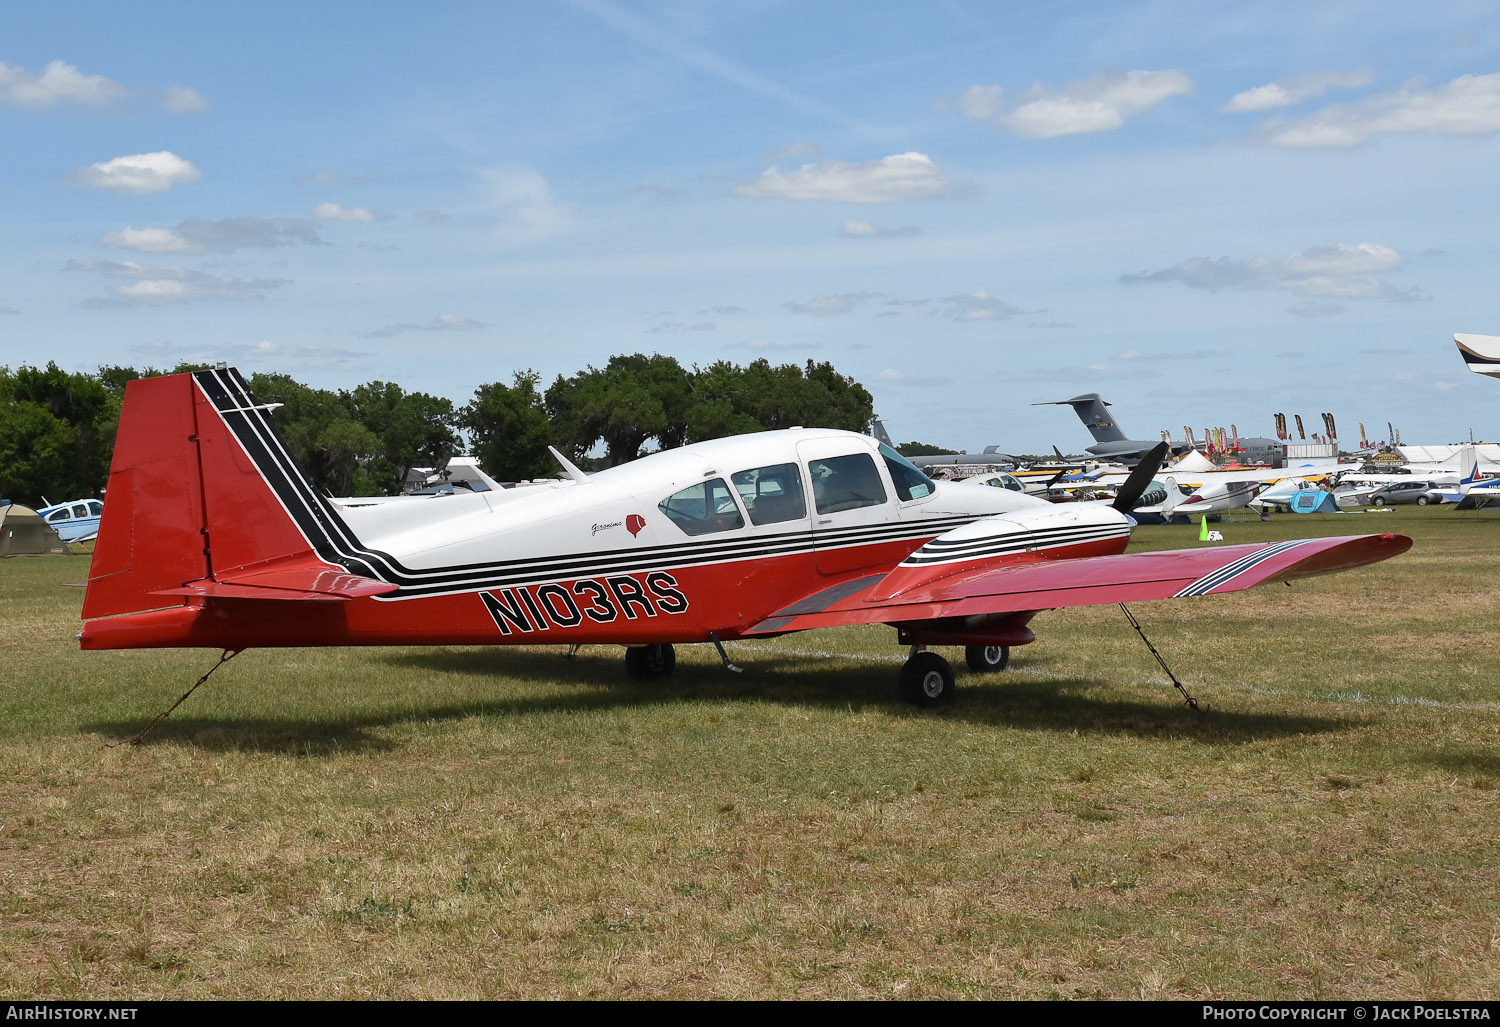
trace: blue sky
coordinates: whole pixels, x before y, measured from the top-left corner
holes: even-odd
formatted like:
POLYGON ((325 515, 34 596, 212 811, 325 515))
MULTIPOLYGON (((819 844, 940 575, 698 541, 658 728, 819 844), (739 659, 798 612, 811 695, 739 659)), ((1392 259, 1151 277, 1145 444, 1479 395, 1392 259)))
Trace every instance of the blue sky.
POLYGON ((9 8, 0 42, 0 194, 7 240, 0 254, 0 363, 158 365, 216 359, 336 388, 377 378, 466 401, 474 387, 534 367, 546 382, 622 352, 661 352, 691 363, 826 360, 867 385, 895 437, 1029 452, 1088 443, 1069 410, 1028 405, 1098 390, 1133 436, 1235 423, 1243 434, 1271 435, 1273 413, 1335 413, 1345 443, 1394 421, 1407 443, 1500 437, 1494 383, 1466 372, 1450 339, 1455 330, 1497 334, 1496 180, 1500 154, 1500 15, 1491 3, 1102 4, 672 2, 579 0, 552 3, 27 5, 9 8))

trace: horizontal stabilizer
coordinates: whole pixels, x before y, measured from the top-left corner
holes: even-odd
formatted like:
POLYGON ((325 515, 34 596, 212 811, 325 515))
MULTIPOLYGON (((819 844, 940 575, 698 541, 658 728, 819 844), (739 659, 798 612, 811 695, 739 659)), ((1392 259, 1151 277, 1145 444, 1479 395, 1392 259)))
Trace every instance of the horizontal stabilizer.
POLYGON ((219 580, 205 579, 188 583, 182 587, 156 590, 152 594, 214 598, 335 601, 390 593, 398 589, 398 585, 354 575, 323 565, 300 564, 229 575, 219 580))
POLYGON ((874 599, 887 591, 879 580, 815 612, 800 612, 805 606, 792 606, 769 617, 746 632, 747 637, 834 626, 963 618, 1069 607, 1174 598, 1237 591, 1265 583, 1349 569, 1396 556, 1410 548, 1411 538, 1393 533, 1054 560, 1035 560, 974 569, 965 573, 938 578, 926 587, 904 587, 899 595, 874 599))

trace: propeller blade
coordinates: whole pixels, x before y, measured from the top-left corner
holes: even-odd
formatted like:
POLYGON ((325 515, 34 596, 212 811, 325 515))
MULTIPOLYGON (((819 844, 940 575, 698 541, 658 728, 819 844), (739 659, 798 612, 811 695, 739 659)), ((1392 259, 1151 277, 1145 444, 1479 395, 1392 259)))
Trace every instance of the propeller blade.
POLYGON ((1122 513, 1128 513, 1150 485, 1151 480, 1160 469, 1169 447, 1168 443, 1163 442, 1150 449, 1137 464, 1121 487, 1111 507, 1122 513))

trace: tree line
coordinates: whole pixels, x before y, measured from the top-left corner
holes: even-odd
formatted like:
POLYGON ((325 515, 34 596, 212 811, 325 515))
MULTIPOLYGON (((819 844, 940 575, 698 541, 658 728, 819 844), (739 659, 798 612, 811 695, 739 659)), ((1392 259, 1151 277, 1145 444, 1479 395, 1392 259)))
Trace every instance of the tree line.
MULTIPOLYGON (((261 402, 283 404, 272 417, 295 455, 317 485, 334 495, 365 496, 398 494, 411 468, 440 466, 467 448, 491 476, 503 481, 556 475, 560 469, 547 448, 552 445, 582 467, 591 469, 631 461, 646 452, 734 434, 802 425, 864 431, 874 414, 871 393, 826 362, 774 365, 762 358, 742 367, 727 361, 686 368, 671 356, 614 355, 605 366, 558 377, 545 391, 535 370, 514 371, 510 381, 480 385, 468 404, 405 389, 393 382, 371 381, 349 390, 316 389, 279 372, 249 375, 249 386, 261 402)), ((70 373, 50 362, 45 368, 0 366, 0 496, 31 506, 97 494, 105 486, 126 382, 133 379, 203 369, 202 364, 182 364, 170 370, 109 365, 93 373, 70 373)))

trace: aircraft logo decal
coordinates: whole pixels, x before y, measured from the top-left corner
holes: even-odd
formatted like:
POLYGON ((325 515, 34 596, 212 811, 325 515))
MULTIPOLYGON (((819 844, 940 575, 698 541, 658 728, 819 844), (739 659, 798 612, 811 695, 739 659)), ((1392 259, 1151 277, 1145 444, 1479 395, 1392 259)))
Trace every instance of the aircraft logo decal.
POLYGON ((638 514, 631 514, 626 518, 625 525, 633 537, 638 536, 639 532, 644 528, 646 523, 644 517, 638 514))

